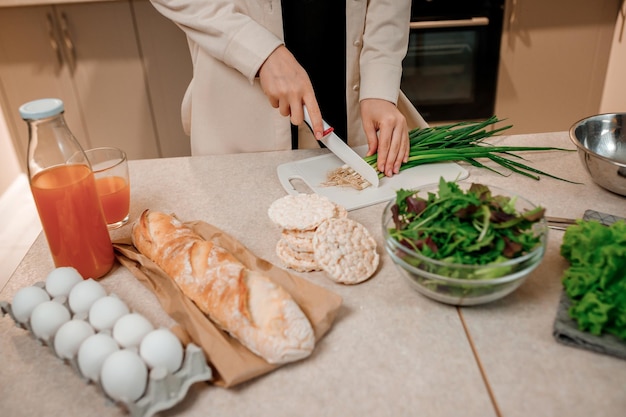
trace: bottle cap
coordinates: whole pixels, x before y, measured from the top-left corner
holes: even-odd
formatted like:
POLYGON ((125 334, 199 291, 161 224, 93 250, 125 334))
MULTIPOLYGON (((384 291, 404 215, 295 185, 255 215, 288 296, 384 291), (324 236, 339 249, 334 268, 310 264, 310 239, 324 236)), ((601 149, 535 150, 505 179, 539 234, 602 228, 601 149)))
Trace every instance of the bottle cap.
POLYGON ((62 100, 55 98, 45 98, 36 100, 23 104, 19 109, 21 117, 25 120, 34 120, 41 119, 57 115, 64 111, 64 105, 62 100))

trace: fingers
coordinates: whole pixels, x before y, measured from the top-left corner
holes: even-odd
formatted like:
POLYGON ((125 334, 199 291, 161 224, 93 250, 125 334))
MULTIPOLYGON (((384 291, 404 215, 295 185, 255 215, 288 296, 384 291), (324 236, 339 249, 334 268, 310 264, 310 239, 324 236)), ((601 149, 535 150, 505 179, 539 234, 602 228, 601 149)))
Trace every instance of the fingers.
MULTIPOLYGON (((369 156, 373 155, 379 152, 377 159, 378 161, 382 158, 379 151, 378 131, 373 123, 366 123, 364 118, 363 120, 364 130, 368 143, 368 151, 366 155, 369 156)), ((385 154, 384 158, 386 158, 387 149, 383 149, 381 150, 385 154)))
POLYGON ((383 100, 370 99, 361 101, 361 111, 364 129, 368 142, 368 156, 377 153, 377 169, 382 172, 387 176, 392 176, 400 172, 401 165, 408 161, 410 146, 408 135, 408 130, 405 118, 393 104, 383 100))
POLYGON ((323 125, 321 114, 313 89, 312 84, 307 73, 287 48, 281 45, 270 54, 259 70, 259 78, 261 86, 271 105, 279 110, 280 114, 284 116, 289 116, 293 125, 300 125, 304 119, 303 104, 307 105, 312 125, 313 132, 318 140, 322 137, 323 125))
POLYGON ((400 168, 403 162, 406 162, 408 158, 408 134, 406 128, 393 124, 382 124, 378 132, 378 156, 377 161, 379 170, 387 176, 391 176, 400 172, 400 168))
MULTIPOLYGON (((319 140, 323 137, 324 126, 320 108, 314 96, 307 101, 305 101, 306 106, 309 117, 311 124, 311 128, 313 132, 316 139, 319 140)), ((293 115, 292 117, 292 123, 293 121, 293 115)))
POLYGON ((291 105, 289 100, 284 98, 277 98, 279 104, 278 107, 279 111, 282 116, 288 116, 292 113, 291 112, 292 105, 291 105))

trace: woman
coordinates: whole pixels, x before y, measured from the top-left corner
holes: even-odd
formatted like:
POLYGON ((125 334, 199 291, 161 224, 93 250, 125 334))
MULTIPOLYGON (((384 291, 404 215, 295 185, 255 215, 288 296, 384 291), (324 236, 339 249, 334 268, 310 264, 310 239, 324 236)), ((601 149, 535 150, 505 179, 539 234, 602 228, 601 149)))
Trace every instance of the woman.
POLYGON ((194 71, 182 105, 183 126, 190 137, 193 155, 265 151, 317 147, 323 131, 322 118, 326 119, 352 147, 368 143, 368 154, 378 153, 378 169, 389 176, 396 174, 408 155, 408 129, 426 124, 399 90, 403 62, 408 42, 410 0, 282 0, 233 0, 151 0, 156 9, 179 26, 187 34, 194 71), (303 105, 307 106, 311 118, 313 133, 303 122, 303 105))

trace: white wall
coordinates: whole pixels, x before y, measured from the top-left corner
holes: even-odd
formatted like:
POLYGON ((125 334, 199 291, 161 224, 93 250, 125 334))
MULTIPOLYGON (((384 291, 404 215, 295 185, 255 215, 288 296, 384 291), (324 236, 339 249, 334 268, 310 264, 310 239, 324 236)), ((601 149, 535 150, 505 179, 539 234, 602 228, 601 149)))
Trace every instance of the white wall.
POLYGON ((626 112, 626 0, 622 4, 620 13, 617 19, 614 36, 603 93, 600 109, 600 113, 626 112))
POLYGON ((6 191, 6 190, 17 176, 22 172, 7 128, 3 114, 0 109, 0 195, 6 191))

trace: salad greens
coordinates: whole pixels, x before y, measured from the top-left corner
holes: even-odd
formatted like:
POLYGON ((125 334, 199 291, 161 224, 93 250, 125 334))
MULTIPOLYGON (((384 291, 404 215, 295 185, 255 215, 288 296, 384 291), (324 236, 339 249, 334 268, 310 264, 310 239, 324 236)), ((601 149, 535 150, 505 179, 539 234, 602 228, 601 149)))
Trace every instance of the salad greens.
POLYGON ((572 302, 568 313, 577 323, 580 330, 599 335, 605 332, 612 334, 621 339, 626 340, 626 222, 621 220, 608 227, 594 220, 586 221, 578 220, 576 224, 566 228, 560 251, 562 256, 571 264, 566 270, 562 281, 566 293, 572 302))
POLYGON ((467 191, 462 190, 456 182, 446 182, 442 177, 439 182, 438 193, 429 192, 426 198, 419 197, 416 191, 401 189, 396 192, 396 200, 391 209, 395 228, 389 228, 389 235, 401 244, 423 255, 434 259, 457 264, 484 265, 495 263, 518 257, 530 252, 540 244, 542 238, 532 226, 543 218, 545 209, 540 206, 520 213, 516 209, 517 198, 493 194, 487 186, 473 183, 467 191))

